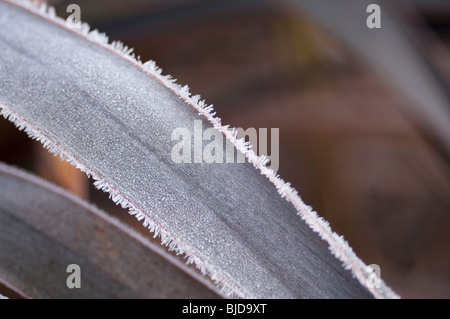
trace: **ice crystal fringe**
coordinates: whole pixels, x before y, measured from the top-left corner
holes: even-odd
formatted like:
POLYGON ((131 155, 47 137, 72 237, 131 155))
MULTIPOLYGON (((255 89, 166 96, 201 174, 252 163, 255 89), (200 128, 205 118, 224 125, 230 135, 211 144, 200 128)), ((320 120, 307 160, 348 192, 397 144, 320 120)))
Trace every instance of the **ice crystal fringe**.
POLYGON ((220 276, 212 265, 198 257, 198 256, 182 243, 178 241, 164 228, 152 219, 123 196, 105 181, 75 158, 67 153, 63 148, 47 138, 45 134, 9 109, 6 106, 0 105, 0 115, 13 123, 19 130, 23 130, 31 138, 42 143, 44 147, 51 153, 74 166, 94 179, 94 186, 98 189, 108 193, 113 202, 125 209, 128 209, 129 214, 135 216, 146 227, 154 234, 153 238, 160 237, 162 245, 167 246, 169 251, 174 251, 177 255, 184 254, 187 259, 187 264, 194 264, 203 275, 208 275, 218 287, 223 295, 232 298, 236 297, 245 298, 246 294, 220 276))
MULTIPOLYGON (((139 57, 135 56, 132 49, 120 42, 114 41, 110 43, 106 35, 95 30, 91 31, 89 25, 82 22, 79 27, 69 29, 85 38, 114 52, 129 61, 148 74, 166 86, 187 103, 193 107, 217 129, 225 135, 227 139, 231 141, 235 147, 245 155, 249 162, 274 184, 279 194, 295 207, 301 219, 324 240, 328 243, 331 253, 343 263, 344 268, 350 270, 363 286, 367 287, 376 298, 400 298, 382 280, 379 287, 368 287, 369 278, 372 272, 356 255, 346 241, 340 236, 332 231, 327 221, 317 215, 313 209, 304 203, 294 188, 266 165, 269 159, 265 156, 259 156, 252 150, 252 146, 242 138, 238 140, 236 128, 230 129, 228 125, 222 125, 221 119, 217 117, 212 105, 207 105, 199 95, 191 95, 188 85, 182 86, 177 84, 175 79, 169 75, 162 75, 162 69, 157 66, 154 61, 142 63, 139 57)), ((227 297, 247 297, 246 293, 224 278, 215 270, 213 266, 188 249, 183 243, 177 240, 164 228, 128 200, 105 181, 65 151, 62 147, 51 141, 38 129, 28 123, 6 107, 0 105, 0 114, 15 124, 19 130, 23 130, 32 138, 42 143, 45 148, 94 178, 94 184, 96 188, 108 193, 111 199, 117 204, 126 209, 140 221, 153 233, 155 237, 160 236, 162 244, 178 254, 184 254, 187 259, 186 263, 195 265, 203 275, 208 275, 227 297)), ((68 29, 65 20, 56 16, 54 8, 31 0, 5 0, 13 4, 18 4, 68 29)))

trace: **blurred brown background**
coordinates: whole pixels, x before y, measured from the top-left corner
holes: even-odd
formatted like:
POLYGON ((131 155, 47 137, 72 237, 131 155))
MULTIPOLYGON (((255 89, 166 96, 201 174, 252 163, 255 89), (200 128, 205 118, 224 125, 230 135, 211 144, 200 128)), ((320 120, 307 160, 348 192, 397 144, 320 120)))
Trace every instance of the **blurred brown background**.
MULTIPOLYGON (((278 173, 298 190, 304 201, 330 222, 334 230, 343 235, 361 258, 368 264, 380 264, 382 278, 404 298, 450 298, 450 162, 443 152, 429 141, 418 123, 404 112, 408 102, 366 66, 341 43, 309 22, 301 13, 279 6, 277 2, 260 0, 230 1, 173 0, 169 1, 72 0, 68 1, 52 1, 61 17, 67 17, 66 8, 69 3, 80 4, 83 21, 134 48, 143 61, 154 59, 166 74, 172 74, 182 84, 189 84, 193 93, 198 93, 214 106, 224 123, 237 127, 280 128, 280 165, 278 173)), ((30 140, 5 120, 0 119, 0 160, 31 170, 85 198, 143 229, 121 209, 110 202, 105 194, 95 190, 86 177, 47 153, 39 144, 30 140)), ((414 1, 420 15, 411 16, 407 6, 398 5, 398 11, 425 42, 424 48, 445 77, 450 78, 450 62, 447 51, 450 41, 450 3, 443 1, 414 1)))

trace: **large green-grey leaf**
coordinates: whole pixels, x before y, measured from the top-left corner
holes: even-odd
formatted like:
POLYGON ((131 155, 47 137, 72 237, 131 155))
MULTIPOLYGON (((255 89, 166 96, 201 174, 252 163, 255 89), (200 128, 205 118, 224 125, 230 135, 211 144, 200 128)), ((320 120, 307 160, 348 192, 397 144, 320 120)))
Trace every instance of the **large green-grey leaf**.
MULTIPOLYGON (((186 254, 189 262, 193 263, 222 287, 224 293, 240 297, 279 298, 314 297, 393 297, 397 296, 383 283, 374 286, 366 285, 372 273, 340 237, 302 201, 291 187, 265 166, 265 158, 259 158, 212 114, 212 109, 167 77, 163 77, 153 63, 142 64, 131 56, 129 50, 116 43, 108 44, 107 39, 96 32, 88 33, 86 26, 77 31, 66 27, 64 21, 43 10, 39 13, 26 1, 18 4, 3 0, 0 4, 0 102, 2 114, 53 151, 94 177, 97 187, 109 192, 113 200, 127 208, 151 230, 162 237, 162 242, 178 252, 186 254), (240 151, 245 153, 250 163, 240 164, 174 163, 171 157, 173 131, 178 128, 192 129, 196 120, 202 120, 203 128, 214 128, 240 151)), ((201 151, 201 144, 194 144, 194 152, 201 151)))
POLYGON ((0 164, 0 282, 6 285, 25 297, 44 298, 214 298, 219 296, 208 288, 213 286, 178 260, 164 252, 161 247, 153 243, 104 213, 61 189, 25 172, 0 164), (70 274, 66 270, 70 264, 77 264, 81 271, 80 281, 81 287, 69 289, 65 283, 70 274))

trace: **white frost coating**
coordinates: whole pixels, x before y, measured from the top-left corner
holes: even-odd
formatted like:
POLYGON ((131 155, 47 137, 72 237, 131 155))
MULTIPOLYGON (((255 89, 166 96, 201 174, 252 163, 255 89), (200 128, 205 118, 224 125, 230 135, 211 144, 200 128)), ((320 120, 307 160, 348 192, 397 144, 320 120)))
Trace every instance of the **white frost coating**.
POLYGON ((0 105, 0 115, 10 121, 20 130, 23 130, 31 138, 42 143, 44 147, 51 153, 74 166, 95 180, 94 184, 96 188, 108 193, 110 198, 118 205, 129 210, 129 214, 135 216, 139 221, 143 221, 144 226, 148 228, 154 234, 154 238, 160 236, 162 245, 167 246, 169 251, 174 251, 178 254, 184 254, 187 259, 186 264, 194 264, 200 271, 204 275, 208 275, 217 286, 222 294, 227 297, 236 298, 244 298, 248 296, 234 285, 226 280, 215 270, 213 265, 202 259, 189 249, 181 242, 176 240, 174 236, 166 229, 159 224, 134 205, 104 180, 74 157, 64 150, 64 148, 49 139, 45 134, 21 117, 5 106, 0 105))
MULTIPOLYGON (((294 188, 271 169, 266 166, 269 159, 265 156, 259 156, 252 150, 252 146, 242 138, 238 140, 236 129, 230 129, 228 125, 222 125, 221 119, 217 117, 212 105, 207 105, 199 95, 191 95, 188 85, 181 86, 169 75, 162 75, 162 71, 152 60, 144 63, 133 53, 133 49, 119 42, 108 43, 108 37, 96 30, 90 31, 88 24, 82 23, 79 29, 69 29, 95 43, 113 51, 165 85, 208 120, 215 128, 221 132, 247 157, 248 161, 274 184, 279 194, 294 206, 302 220, 324 240, 328 243, 331 253, 342 262, 345 269, 351 270, 352 274, 377 298, 400 298, 381 279, 379 288, 367 284, 371 273, 369 268, 359 259, 343 237, 332 231, 328 223, 307 205, 302 200, 294 188)), ((39 141, 52 153, 59 155, 63 159, 95 179, 95 187, 109 193, 111 199, 117 204, 126 209, 154 233, 154 237, 160 236, 162 244, 179 254, 186 254, 187 264, 193 263, 200 270, 203 275, 208 275, 220 288, 225 295, 235 297, 249 297, 246 293, 240 288, 223 278, 211 264, 199 257, 178 240, 168 231, 133 204, 104 180, 68 153, 59 145, 47 138, 42 132, 5 106, 0 105, 0 114, 15 124, 19 130, 24 130, 30 137, 39 141)), ((55 15, 54 9, 29 0, 4 0, 7 2, 20 5, 66 28, 66 22, 55 15)))
POLYGON ((1 294, 0 295, 0 299, 9 299, 9 298, 1 294))

